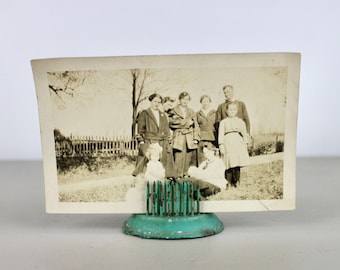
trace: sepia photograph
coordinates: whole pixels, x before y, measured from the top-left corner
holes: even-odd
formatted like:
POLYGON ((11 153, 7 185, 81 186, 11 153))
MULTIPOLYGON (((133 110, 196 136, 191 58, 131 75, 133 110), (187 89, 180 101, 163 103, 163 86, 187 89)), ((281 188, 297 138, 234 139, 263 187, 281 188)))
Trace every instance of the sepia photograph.
POLYGON ((160 181, 164 183, 181 183, 188 180, 199 188, 202 212, 290 210, 295 208, 295 154, 300 58, 298 53, 176 55, 120 57, 45 59, 32 61, 39 108, 46 194, 46 208, 48 212, 101 213, 136 213, 145 212, 145 190, 148 183, 160 181))

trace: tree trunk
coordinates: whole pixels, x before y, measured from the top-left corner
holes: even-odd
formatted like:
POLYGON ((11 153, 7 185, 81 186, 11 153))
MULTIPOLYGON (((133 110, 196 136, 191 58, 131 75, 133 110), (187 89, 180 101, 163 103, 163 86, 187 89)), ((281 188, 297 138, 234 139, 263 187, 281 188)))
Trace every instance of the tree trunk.
POLYGON ((132 138, 134 138, 136 134, 137 117, 137 108, 135 107, 133 107, 132 120, 131 130, 131 134, 132 138))
POLYGON ((132 81, 132 117, 131 134, 132 138, 134 138, 136 134, 136 122, 138 102, 136 99, 137 86, 136 84, 137 78, 136 71, 132 70, 131 69, 132 81))

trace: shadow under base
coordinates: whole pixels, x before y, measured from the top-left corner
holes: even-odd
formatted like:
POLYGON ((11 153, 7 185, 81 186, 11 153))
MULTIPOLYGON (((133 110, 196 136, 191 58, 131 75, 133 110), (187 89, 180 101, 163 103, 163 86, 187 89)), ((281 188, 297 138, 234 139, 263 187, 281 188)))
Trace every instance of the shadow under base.
POLYGON ((191 216, 153 216, 142 214, 134 214, 124 223, 123 232, 128 235, 132 235, 143 238, 154 239, 188 239, 205 237, 217 234, 224 230, 224 226, 223 224, 214 213, 202 213, 191 216))

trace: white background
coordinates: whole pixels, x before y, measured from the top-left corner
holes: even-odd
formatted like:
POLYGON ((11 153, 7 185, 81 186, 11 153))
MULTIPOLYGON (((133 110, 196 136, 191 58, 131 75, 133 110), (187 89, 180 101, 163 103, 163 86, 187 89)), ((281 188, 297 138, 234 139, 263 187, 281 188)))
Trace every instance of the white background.
POLYGON ((41 150, 37 104, 30 60, 40 58, 98 56, 211 53, 260 52, 300 52, 302 56, 298 128, 297 156, 340 156, 339 106, 340 95, 338 79, 340 56, 340 2, 336 0, 330 1, 276 1, 272 0, 224 1, 177 0, 167 1, 115 1, 111 0, 43 1, 36 0, 28 1, 2 0, 0 4, 0 138, 0 159, 41 159, 41 150))

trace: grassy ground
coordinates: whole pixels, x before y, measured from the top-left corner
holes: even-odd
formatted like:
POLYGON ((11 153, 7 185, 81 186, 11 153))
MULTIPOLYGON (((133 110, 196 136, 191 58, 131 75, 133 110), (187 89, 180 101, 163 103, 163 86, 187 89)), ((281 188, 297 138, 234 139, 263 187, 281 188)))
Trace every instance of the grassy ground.
POLYGON ((99 160, 95 170, 91 169, 91 167, 85 164, 75 168, 70 169, 65 172, 58 172, 59 196, 59 200, 62 202, 99 202, 122 201, 125 199, 125 195, 128 189, 133 186, 136 179, 131 174, 134 169, 134 162, 126 158, 119 159, 105 160, 103 161, 99 160))
POLYGON ((80 183, 88 181, 99 180, 112 177, 120 177, 130 175, 134 169, 135 161, 130 160, 126 156, 121 158, 98 158, 94 160, 89 163, 83 163, 79 166, 75 166, 71 167, 66 170, 58 170, 58 185, 80 183))
POLYGON ((219 193, 215 195, 209 197, 208 200, 255 200, 259 199, 263 200, 278 199, 282 199, 283 195, 283 160, 277 160, 268 163, 252 165, 242 168, 241 171, 240 185, 236 188, 230 186, 227 190, 223 190, 219 193))
POLYGON ((124 201, 126 193, 133 185, 134 181, 131 176, 130 179, 126 179, 125 178, 126 182, 117 181, 113 178, 102 181, 99 180, 89 181, 83 184, 73 185, 61 185, 59 189, 59 200, 62 202, 107 202, 124 201))
MULTIPOLYGON (((126 158, 113 160, 110 162, 106 160, 103 165, 92 171, 85 165, 58 174, 59 192, 59 198, 61 202, 105 202, 124 201, 127 191, 134 186, 138 179, 131 176, 134 167, 134 163, 126 158)), ((236 188, 231 187, 215 195, 208 198, 208 200, 253 200, 260 199, 264 200, 275 199, 281 199, 283 196, 283 166, 282 155, 262 156, 252 158, 252 164, 241 169, 241 184, 236 188)))

